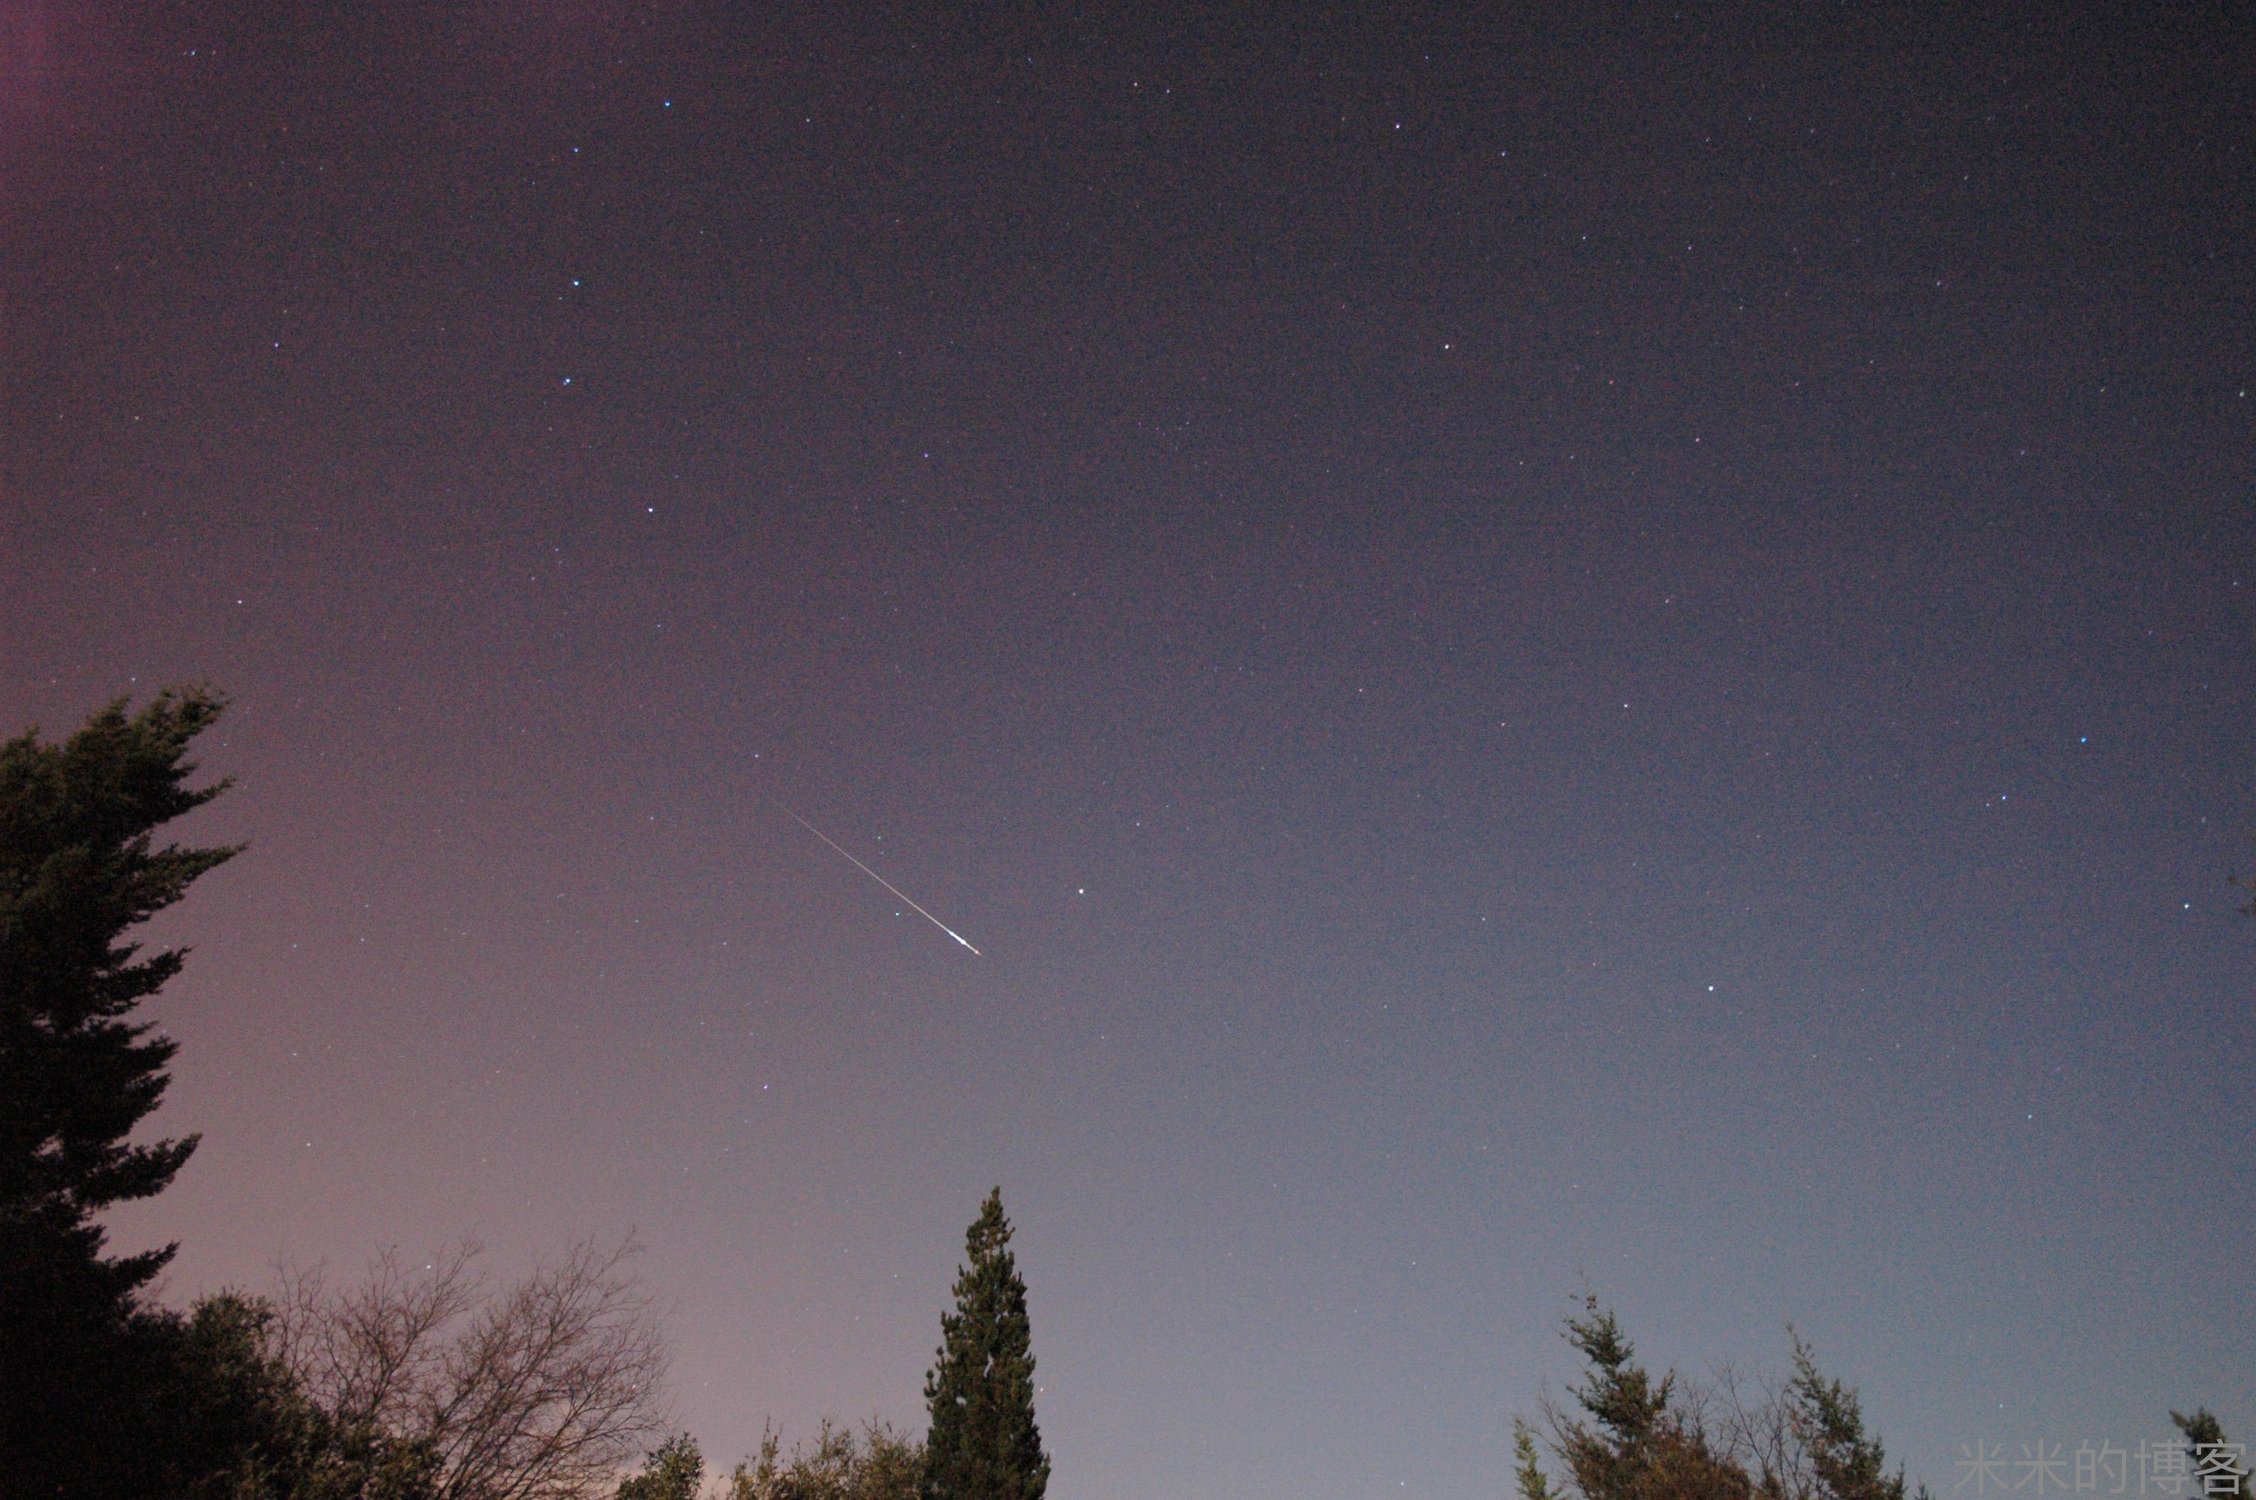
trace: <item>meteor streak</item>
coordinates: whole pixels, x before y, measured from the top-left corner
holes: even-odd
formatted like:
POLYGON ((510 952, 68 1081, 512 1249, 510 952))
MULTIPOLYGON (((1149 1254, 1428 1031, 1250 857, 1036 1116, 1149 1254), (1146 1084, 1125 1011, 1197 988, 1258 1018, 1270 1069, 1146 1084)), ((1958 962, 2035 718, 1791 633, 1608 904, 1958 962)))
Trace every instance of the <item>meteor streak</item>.
POLYGON ((811 833, 975 956, 983 956, 977 948, 883 877, 787 806, 783 811, 811 833))

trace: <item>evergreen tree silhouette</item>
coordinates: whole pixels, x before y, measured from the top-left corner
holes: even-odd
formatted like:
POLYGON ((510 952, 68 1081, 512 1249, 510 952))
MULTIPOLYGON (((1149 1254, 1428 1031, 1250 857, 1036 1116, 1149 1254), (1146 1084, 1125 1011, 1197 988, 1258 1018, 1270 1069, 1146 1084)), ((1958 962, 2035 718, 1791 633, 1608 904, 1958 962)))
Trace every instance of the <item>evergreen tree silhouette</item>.
POLYGON ((997 1186, 966 1234, 966 1260, 954 1286, 955 1310, 942 1316, 943 1337, 925 1392, 931 1416, 924 1493, 927 1500, 1042 1500, 1049 1471, 1034 1413, 1034 1369, 1025 1288, 1008 1247, 1012 1232, 997 1186))
POLYGON ((173 1247, 107 1257, 102 1211, 161 1192, 196 1147, 195 1136, 134 1144, 130 1133, 161 1102, 176 1044, 134 1013, 181 969, 180 950, 143 954, 128 935, 237 850, 154 845, 154 829, 221 794, 227 783, 190 789, 189 743, 220 715, 223 700, 205 689, 165 692, 132 717, 115 701, 62 744, 45 744, 31 731, 0 744, 0 1475, 8 1495, 122 1497, 163 1488, 148 1396, 177 1323, 144 1306, 141 1292, 173 1255, 173 1247))

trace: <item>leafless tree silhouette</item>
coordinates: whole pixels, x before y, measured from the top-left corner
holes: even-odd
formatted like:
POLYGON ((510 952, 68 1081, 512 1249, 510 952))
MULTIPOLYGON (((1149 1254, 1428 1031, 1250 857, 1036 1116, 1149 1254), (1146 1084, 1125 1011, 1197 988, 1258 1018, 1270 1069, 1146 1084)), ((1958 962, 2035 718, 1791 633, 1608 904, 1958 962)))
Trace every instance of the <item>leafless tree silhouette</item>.
POLYGON ((284 1275, 277 1349, 317 1401, 340 1419, 366 1422, 429 1447, 436 1463, 438 1500, 572 1500, 608 1493, 645 1444, 664 1431, 659 1389, 669 1352, 649 1298, 632 1272, 638 1248, 630 1238, 608 1249, 584 1240, 493 1294, 479 1271, 479 1247, 470 1243, 415 1269, 390 1250, 379 1256, 362 1286, 333 1292, 320 1269, 284 1275))

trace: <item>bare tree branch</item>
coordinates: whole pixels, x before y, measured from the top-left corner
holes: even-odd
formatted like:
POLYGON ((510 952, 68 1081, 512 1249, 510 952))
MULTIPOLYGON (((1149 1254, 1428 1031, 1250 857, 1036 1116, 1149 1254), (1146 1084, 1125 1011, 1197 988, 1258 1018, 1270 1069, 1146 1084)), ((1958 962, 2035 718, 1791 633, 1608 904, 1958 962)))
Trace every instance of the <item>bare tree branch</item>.
POLYGON ((492 1296, 475 1266, 480 1249, 469 1243, 412 1271, 390 1250, 378 1256, 364 1285, 345 1293, 332 1293, 320 1268, 284 1275, 278 1349, 317 1401, 341 1419, 372 1422, 388 1432, 429 1443, 439 1460, 439 1500, 573 1500, 608 1493, 621 1471, 664 1426, 658 1391, 669 1353, 649 1298, 632 1272, 638 1249, 631 1237, 608 1249, 583 1240, 492 1296))

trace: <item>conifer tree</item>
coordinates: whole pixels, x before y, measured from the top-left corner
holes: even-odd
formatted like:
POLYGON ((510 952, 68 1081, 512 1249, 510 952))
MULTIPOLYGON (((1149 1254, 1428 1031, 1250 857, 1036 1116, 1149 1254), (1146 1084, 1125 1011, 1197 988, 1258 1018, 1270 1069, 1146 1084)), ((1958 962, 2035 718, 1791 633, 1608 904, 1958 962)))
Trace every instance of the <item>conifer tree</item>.
POLYGON ((1794 1376, 1788 1389, 1791 1428, 1807 1458, 1810 1473, 1822 1500, 1906 1500, 1906 1477, 1901 1467, 1889 1474, 1881 1443, 1866 1433, 1858 1395, 1839 1381, 1823 1377, 1816 1368, 1812 1351, 1797 1333, 1793 1342, 1794 1376))
POLYGON ((1555 1500, 1554 1492, 1540 1464, 1533 1432, 1523 1420, 1514 1418, 1515 1481, 1521 1500, 1555 1500))
POLYGON ((1566 1339, 1589 1363, 1585 1383, 1572 1393, 1596 1427, 1577 1421, 1566 1424, 1560 1445, 1574 1481, 1585 1500, 1633 1500, 1659 1440, 1667 1431, 1674 1375, 1664 1376, 1656 1383, 1634 1357, 1634 1349, 1610 1310, 1601 1310, 1595 1296, 1586 1296, 1584 1316, 1567 1320, 1566 1339))
POLYGON ((157 1323, 136 1295, 172 1256, 172 1246, 111 1259, 97 1215, 114 1204, 153 1196, 166 1186, 196 1146, 195 1137, 134 1145, 128 1136, 162 1099, 175 1044, 132 1013, 180 970, 181 951, 143 954, 125 935, 237 850, 153 845, 153 829, 219 795, 226 783, 190 790, 187 746, 222 712, 222 699, 207 690, 167 691, 130 719, 121 699, 61 744, 43 744, 32 730, 0 745, 0 1467, 20 1494, 126 1494, 133 1488, 118 1469, 134 1443, 125 1436, 145 1415, 133 1372, 150 1365, 157 1323))
POLYGON ((1042 1500, 1049 1471, 1034 1413, 1034 1369, 1025 1288, 1008 1247, 1013 1229, 1004 1214, 999 1187, 989 1194, 967 1234, 965 1262, 954 1285, 955 1311, 942 1316, 943 1337, 925 1391, 931 1418, 924 1489, 926 1500, 1042 1500))
POLYGON ((1654 1377, 1640 1362, 1614 1315, 1586 1295, 1581 1316, 1568 1318, 1564 1337, 1587 1364, 1583 1382, 1570 1390, 1573 1406, 1542 1405, 1545 1445, 1566 1471, 1556 1485, 1540 1464, 1537 1432, 1523 1422, 1514 1422, 1515 1486, 1521 1500, 1931 1500, 1923 1485, 1910 1492, 1901 1467, 1890 1473, 1881 1443, 1867 1432, 1856 1391, 1819 1373, 1808 1345, 1794 1338, 1794 1378, 1767 1398, 1751 1405, 1729 1374, 1679 1400, 1674 1373, 1654 1377))

